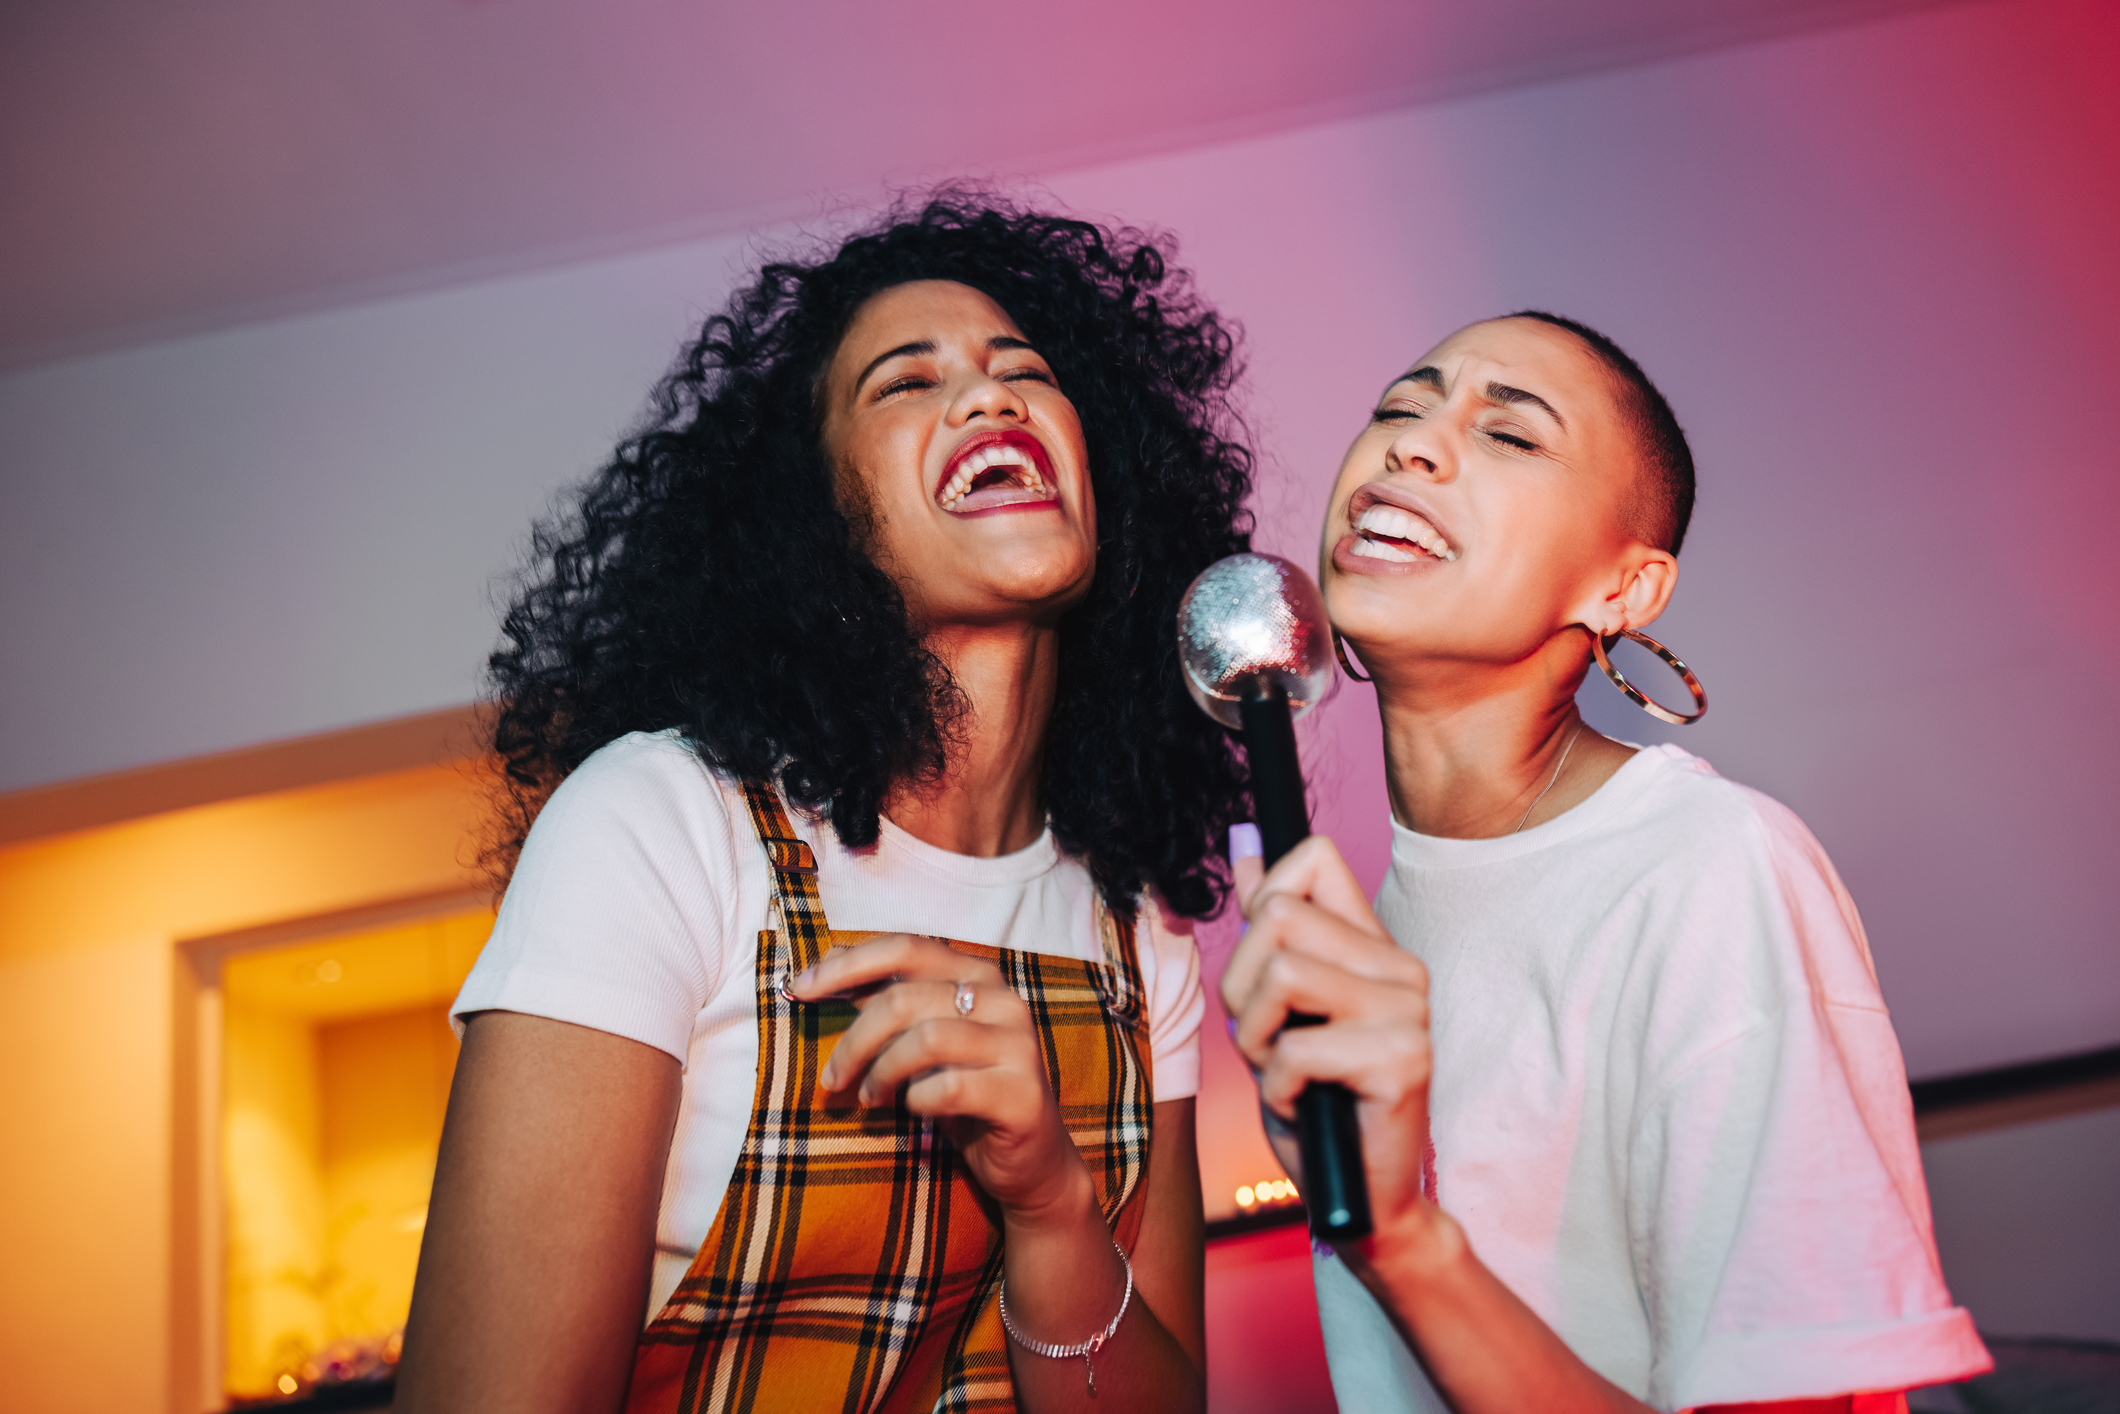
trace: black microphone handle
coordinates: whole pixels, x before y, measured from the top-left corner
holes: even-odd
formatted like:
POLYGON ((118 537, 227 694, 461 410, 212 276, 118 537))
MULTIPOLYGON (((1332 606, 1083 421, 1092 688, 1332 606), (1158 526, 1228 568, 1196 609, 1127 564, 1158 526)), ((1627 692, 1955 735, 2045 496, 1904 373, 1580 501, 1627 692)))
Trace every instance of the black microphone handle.
MULTIPOLYGON (((1298 1098, 1298 1139, 1304 1174, 1302 1197, 1308 1209, 1313 1234, 1324 1240, 1346 1240, 1368 1235, 1372 1229, 1355 1096, 1346 1086, 1335 1082, 1313 1082, 1298 1098)), ((1263 675, 1253 680, 1239 704, 1265 867, 1270 868, 1311 832, 1287 695, 1278 683, 1263 675)), ((1298 1013, 1288 1017, 1288 1026, 1318 1025, 1322 1018, 1298 1013)))

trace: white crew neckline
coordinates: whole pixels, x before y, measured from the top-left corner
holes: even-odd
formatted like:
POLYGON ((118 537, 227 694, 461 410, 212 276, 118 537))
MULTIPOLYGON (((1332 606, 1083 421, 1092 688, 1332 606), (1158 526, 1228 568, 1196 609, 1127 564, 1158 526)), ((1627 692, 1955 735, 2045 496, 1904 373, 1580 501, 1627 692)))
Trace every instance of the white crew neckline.
POLYGON ((1063 860, 1048 824, 1029 845, 1010 853, 988 857, 965 855, 925 842, 886 817, 879 815, 879 837, 874 851, 846 851, 858 857, 866 855, 865 865, 873 869, 886 857, 899 866, 912 868, 962 888, 1017 888, 1053 871, 1063 860))
POLYGON ((1633 804, 1667 768, 1699 760, 1679 747, 1667 743, 1639 749, 1589 797, 1553 819, 1519 833, 1484 839, 1458 839, 1419 833, 1392 819, 1392 865, 1426 869, 1466 868, 1512 860, 1556 846, 1601 825, 1633 804))

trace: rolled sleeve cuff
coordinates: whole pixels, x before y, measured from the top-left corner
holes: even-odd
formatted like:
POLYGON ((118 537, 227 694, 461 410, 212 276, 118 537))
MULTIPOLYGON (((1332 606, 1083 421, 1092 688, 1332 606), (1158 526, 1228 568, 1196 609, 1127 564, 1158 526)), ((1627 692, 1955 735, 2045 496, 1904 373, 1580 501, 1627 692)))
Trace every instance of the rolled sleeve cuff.
POLYGON ((1168 1054, 1156 1053, 1153 1062, 1153 1101, 1157 1103, 1195 1097, 1199 1088, 1200 1059, 1197 1028, 1191 1037, 1168 1054))
POLYGON ((694 1017, 674 1015, 666 1002, 642 996, 594 978, 549 974, 516 967, 490 980, 473 974, 451 1008, 450 1021, 459 1038, 463 1034, 465 1018, 474 1013, 491 1010, 508 1011, 556 1020, 616 1035, 659 1049, 686 1064, 694 1017))
POLYGON ((1661 1391, 1652 1388, 1650 1402, 1661 1410, 1683 1410, 1712 1405, 1823 1397, 1871 1391, 1896 1391, 1965 1379, 1992 1369, 1993 1363, 1964 1308, 1953 1308, 1903 1320, 1859 1324, 1789 1328, 1707 1339, 1661 1391))

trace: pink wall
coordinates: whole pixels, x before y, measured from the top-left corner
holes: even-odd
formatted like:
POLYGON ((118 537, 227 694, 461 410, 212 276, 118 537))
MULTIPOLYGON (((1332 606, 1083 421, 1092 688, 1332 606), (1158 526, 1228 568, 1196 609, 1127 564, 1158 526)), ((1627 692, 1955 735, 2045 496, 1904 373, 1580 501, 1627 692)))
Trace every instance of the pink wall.
MULTIPOLYGON (((2108 433, 2120 374, 2120 24, 2099 0, 1950 5, 1878 23, 1044 178, 1063 201, 1176 231, 1207 292, 1248 327, 1265 479, 1259 503, 1261 545, 1307 559, 1324 481, 1382 381, 1456 324, 1529 303, 1599 324, 1637 354, 1674 400, 1702 463, 1702 494, 1679 596, 1662 632, 1703 674, 1716 708, 1684 744, 1793 805, 1823 838, 1862 907, 1912 1070, 1927 1075, 2120 1040, 2120 906, 2105 881, 2120 850, 2120 760, 2108 709, 2120 679, 2120 472, 2108 433)), ((741 248, 732 240, 681 247, 155 346, 0 378, 0 658, 0 789, 464 701, 493 630, 486 584, 509 563, 531 514, 626 422, 687 317, 718 299, 741 248)), ((1385 862, 1376 724, 1366 689, 1348 687, 1305 728, 1320 821, 1372 882, 1385 862)), ((1261 1174, 1247 1083, 1212 1033, 1204 1125, 1211 1197, 1261 1174)), ((1645 740, 1662 733, 1591 683, 1593 721, 1645 740)), ((1418 34, 1381 34, 1350 42, 1417 45, 1418 34)), ((1228 934, 1207 934, 1211 968, 1228 934)))
MULTIPOLYGON (((1702 488, 1678 598, 1658 631, 1702 674, 1715 708, 1698 729, 1661 728, 1594 679, 1582 696, 1595 724, 1635 740, 1675 740, 1795 807, 1825 842, 1860 903, 1913 1073, 1935 1074, 2120 1041, 2120 904, 2105 883, 2120 848, 2120 753, 2109 720, 2120 676, 2120 466, 2106 436, 2120 373, 2120 13, 2099 4, 1980 5, 1488 97, 1055 180, 1068 201, 1177 230, 1206 290, 1247 323, 1269 472, 1259 501, 1261 545, 1312 561, 1319 499, 1370 398, 1391 374, 1456 325, 1517 306, 1547 306, 1599 325, 1635 353, 1671 397, 1697 451, 1702 488)), ((1305 728, 1317 817, 1368 880, 1380 879, 1387 850, 1374 699, 1351 682, 1305 728)), ((1210 1200, 1249 1174, 1258 1152, 1248 1130, 1215 1157, 1210 1200)), ((1209 1064, 1242 1091, 1233 1056, 1209 1064)))
MULTIPOLYGON (((1247 323, 1270 473, 1260 499, 1262 545, 1312 560, 1319 497, 1378 386, 1456 324, 1523 304, 1549 306, 1599 324, 1638 355, 1671 396, 1701 461, 1701 497, 1667 634, 1709 684, 1716 710, 1678 740, 1794 805, 1826 840, 1864 908, 1917 1073, 1960 1068, 2120 1039, 2119 912, 2095 862, 2120 848, 2120 756, 2107 721, 2120 655, 2120 480, 2102 432, 2120 376, 2120 84, 2120 17, 2103 4, 1980 5, 1400 114, 1055 181, 1065 199, 1176 229, 1206 289, 1247 323)), ((1308 729, 1319 818, 1372 880, 1385 862, 1375 713, 1366 689, 1348 683, 1308 729)), ((1584 696, 1601 720, 1639 740, 1667 735, 1595 681, 1584 696)))

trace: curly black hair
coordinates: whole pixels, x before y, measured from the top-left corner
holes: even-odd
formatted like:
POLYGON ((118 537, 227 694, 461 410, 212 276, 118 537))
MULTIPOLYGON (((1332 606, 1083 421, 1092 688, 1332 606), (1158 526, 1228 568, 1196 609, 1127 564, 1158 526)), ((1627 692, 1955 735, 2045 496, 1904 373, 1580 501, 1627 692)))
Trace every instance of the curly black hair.
POLYGON ((500 823, 488 860, 504 884, 531 821, 554 785, 599 747, 629 732, 679 728, 708 765, 746 779, 777 779, 789 798, 857 848, 876 841, 880 809, 893 785, 938 773, 964 699, 916 634, 898 589, 864 551, 862 528, 840 502, 822 440, 821 378, 857 309, 876 292, 913 280, 951 279, 994 298, 1044 357, 1081 417, 1096 505, 1098 561, 1091 592, 1062 619, 1059 683, 1043 760, 1041 800, 1058 845, 1088 865, 1110 905, 1128 912, 1145 886, 1182 914, 1205 917, 1221 905, 1228 877, 1216 843, 1248 810, 1246 768, 1230 737, 1194 707, 1182 683, 1172 624, 1182 592, 1200 568, 1247 547, 1253 462, 1231 394, 1240 372, 1234 330, 1198 297, 1166 237, 1033 211, 976 188, 946 187, 909 202, 825 254, 770 262, 705 325, 652 395, 648 418, 533 536, 533 561, 516 588, 488 674, 499 706, 494 741, 505 773, 500 823))

